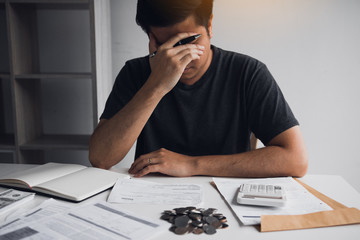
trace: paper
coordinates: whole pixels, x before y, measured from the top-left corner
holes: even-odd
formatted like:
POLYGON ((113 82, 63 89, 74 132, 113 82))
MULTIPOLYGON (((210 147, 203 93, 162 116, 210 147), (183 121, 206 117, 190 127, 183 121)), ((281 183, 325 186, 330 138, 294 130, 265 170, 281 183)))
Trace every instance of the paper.
POLYGON ((273 178, 251 179, 216 178, 212 178, 218 189, 229 204, 240 220, 245 225, 257 225, 261 223, 261 215, 289 215, 304 214, 329 210, 333 210, 327 204, 315 197, 293 179, 290 177, 285 177, 281 178, 273 178), (285 206, 277 208, 271 207, 262 207, 241 205, 236 202, 236 197, 239 186, 245 182, 252 183, 258 183, 280 185, 284 187, 286 193, 287 201, 285 206))
POLYGON ((0 193, 0 213, 4 213, 4 212, 12 209, 24 203, 33 199, 35 194, 33 193, 25 192, 12 189, 9 189, 5 191, 0 193))
POLYGON ((360 210, 353 208, 340 208, 330 211, 324 211, 313 213, 301 215, 278 215, 274 216, 270 215, 265 215, 261 217, 261 232, 278 231, 298 229, 304 229, 324 227, 345 225, 352 224, 360 224, 360 210))
POLYGON ((69 205, 57 201, 51 198, 45 201, 37 207, 28 211, 22 213, 21 216, 15 217, 10 216, 1 226, 0 224, 0 230, 1 234, 4 231, 11 229, 15 229, 23 224, 32 224, 33 222, 40 221, 44 221, 44 219, 52 217, 59 214, 62 214, 70 209, 69 205))
POLYGON ((345 225, 352 224, 360 224, 360 210, 353 208, 348 208, 344 205, 330 198, 297 179, 295 179, 298 183, 305 187, 308 191, 334 209, 335 210, 317 212, 313 213, 298 215, 261 215, 261 232, 278 231, 300 229, 315 228, 324 227, 345 225))
POLYGON ((109 196, 107 201, 114 203, 125 203, 148 204, 157 204, 164 205, 162 204, 173 205, 181 205, 185 206, 190 205, 199 205, 202 201, 202 190, 201 185, 193 184, 163 184, 147 181, 136 179, 118 179, 109 196))
POLYGON ((0 227, 0 239, 18 239, 22 238, 41 239, 147 239, 167 229, 167 224, 159 220, 153 220, 128 212, 123 209, 105 202, 94 202, 79 207, 68 209, 64 208, 63 205, 54 200, 45 206, 36 209, 29 215, 17 219, 0 227), (50 216, 45 217, 48 212, 50 216))

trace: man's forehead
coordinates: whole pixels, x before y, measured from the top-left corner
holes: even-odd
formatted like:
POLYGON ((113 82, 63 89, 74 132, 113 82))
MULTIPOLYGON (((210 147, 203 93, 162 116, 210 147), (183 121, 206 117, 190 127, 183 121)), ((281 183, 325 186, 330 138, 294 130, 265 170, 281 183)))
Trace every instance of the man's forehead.
POLYGON ((195 30, 201 28, 202 26, 197 23, 194 15, 191 15, 183 21, 170 26, 162 27, 158 27, 150 26, 150 30, 149 28, 150 33, 152 33, 155 39, 158 43, 163 43, 165 42, 172 37, 179 33, 188 32, 195 32, 195 30))

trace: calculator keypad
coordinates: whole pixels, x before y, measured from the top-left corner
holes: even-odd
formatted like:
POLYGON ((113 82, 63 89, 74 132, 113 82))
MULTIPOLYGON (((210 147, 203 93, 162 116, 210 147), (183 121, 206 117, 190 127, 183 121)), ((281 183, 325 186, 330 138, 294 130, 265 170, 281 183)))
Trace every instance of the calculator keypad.
POLYGON ((283 190, 281 186, 274 185, 256 184, 242 184, 240 187, 240 192, 241 192, 245 195, 257 196, 266 197, 279 197, 283 195, 283 190))

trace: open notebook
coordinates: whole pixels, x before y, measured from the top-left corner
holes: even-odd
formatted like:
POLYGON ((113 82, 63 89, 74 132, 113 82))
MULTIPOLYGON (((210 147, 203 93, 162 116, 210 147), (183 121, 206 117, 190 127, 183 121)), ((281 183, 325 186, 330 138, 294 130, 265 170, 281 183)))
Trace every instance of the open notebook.
POLYGON ((48 163, 27 170, 10 174, 0 177, 0 185, 30 190, 73 201, 81 201, 105 190, 113 186, 118 178, 125 177, 125 175, 107 170, 75 164, 48 163))

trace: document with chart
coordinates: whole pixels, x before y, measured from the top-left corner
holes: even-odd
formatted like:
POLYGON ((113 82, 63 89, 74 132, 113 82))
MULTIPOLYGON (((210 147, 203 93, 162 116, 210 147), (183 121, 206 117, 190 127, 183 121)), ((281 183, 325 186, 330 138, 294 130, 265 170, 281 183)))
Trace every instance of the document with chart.
POLYGON ((145 239, 153 237, 167 229, 167 224, 163 221, 156 219, 150 219, 134 213, 126 211, 118 206, 101 201, 89 203, 85 205, 70 208, 55 200, 52 200, 46 204, 35 209, 21 217, 12 220, 0 226, 0 239, 19 239, 19 235, 23 238, 40 239, 145 239))

